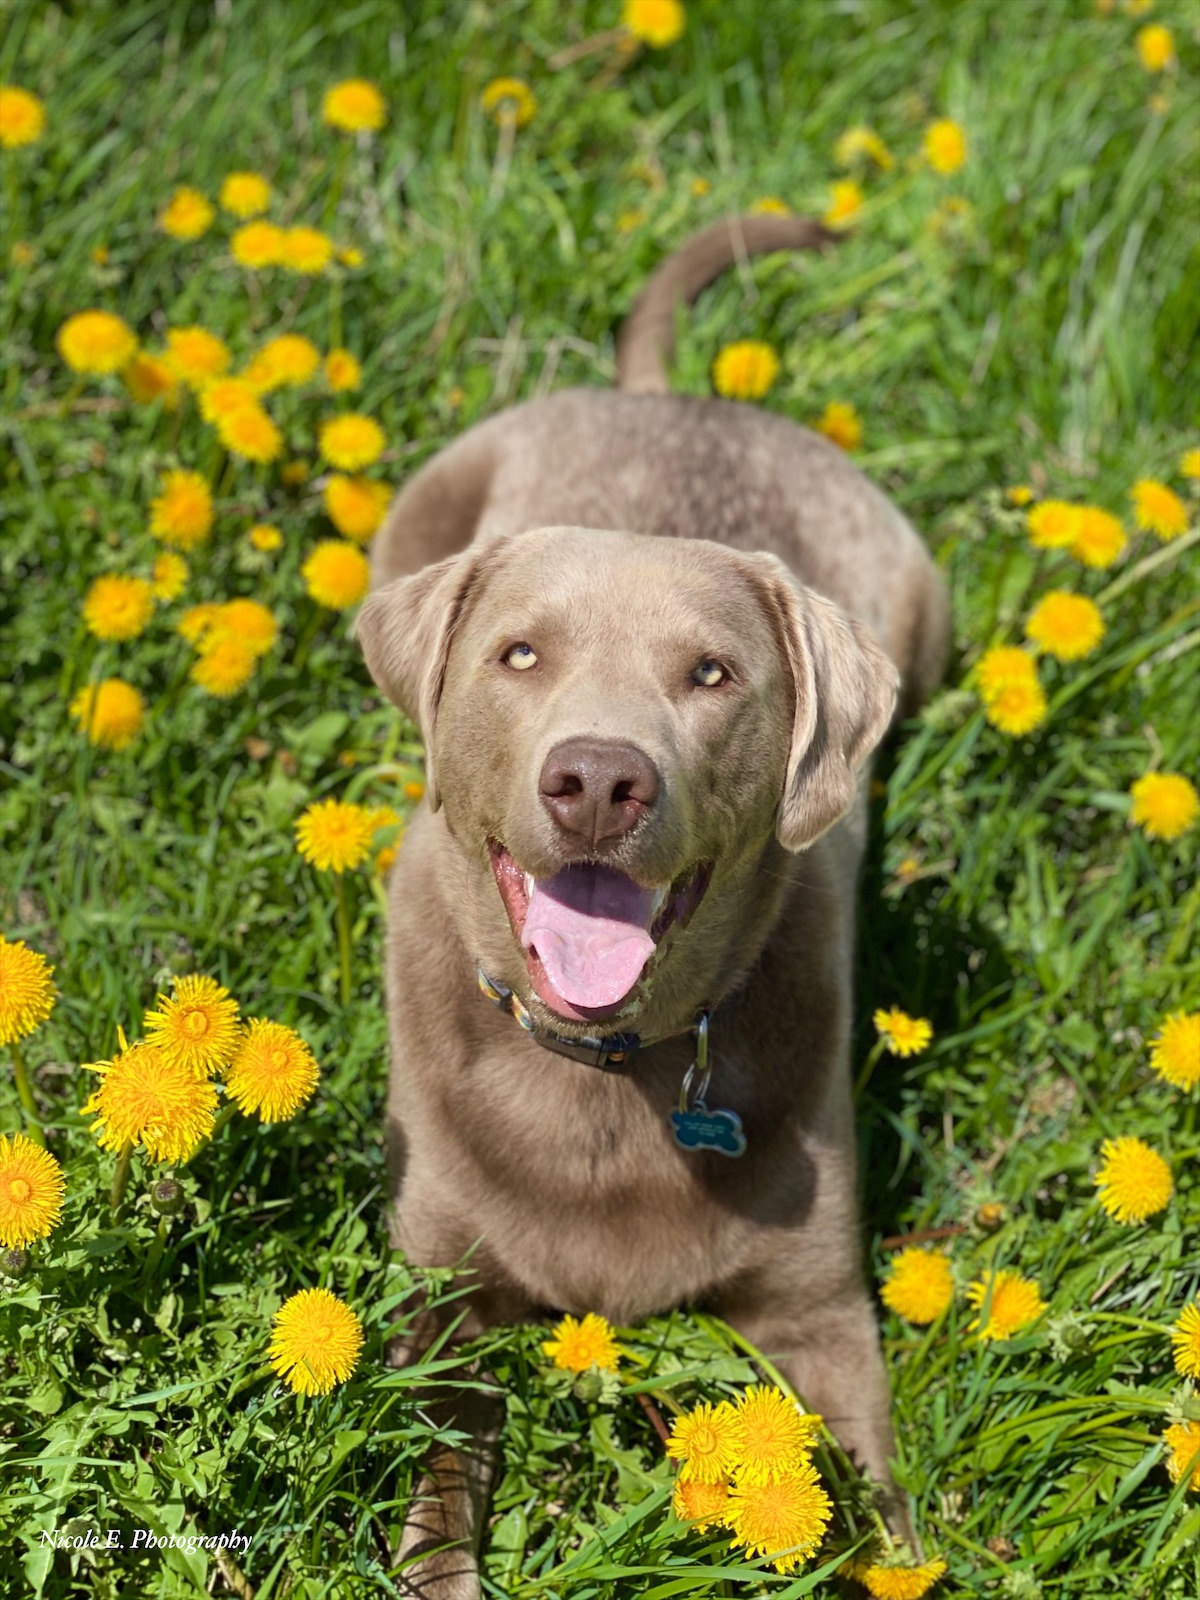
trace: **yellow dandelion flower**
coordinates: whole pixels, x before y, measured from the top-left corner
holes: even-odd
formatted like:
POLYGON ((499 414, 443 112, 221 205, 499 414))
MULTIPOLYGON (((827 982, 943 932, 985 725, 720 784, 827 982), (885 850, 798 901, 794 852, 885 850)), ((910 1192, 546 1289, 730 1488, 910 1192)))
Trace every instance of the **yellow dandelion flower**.
POLYGON ((324 373, 327 384, 335 392, 341 392, 358 388, 361 382, 361 365, 349 350, 341 347, 330 350, 324 361, 324 373))
POLYGON ((271 197, 271 188, 266 179, 256 173, 241 171, 229 174, 223 181, 218 196, 219 205, 226 211, 242 220, 253 217, 267 210, 271 197))
POLYGON ((152 569, 151 589, 155 600, 167 602, 177 599, 181 594, 187 582, 189 571, 186 561, 177 554, 167 551, 156 557, 152 569))
POLYGON ((1200 447, 1194 447, 1184 452, 1180 457, 1178 463, 1178 470, 1183 477, 1192 481, 1200 481, 1200 447))
POLYGON ((980 1317, 969 1324, 969 1331, 976 1331, 980 1340, 1006 1339, 1035 1321, 1046 1310, 1046 1304, 1041 1297, 1036 1283, 1011 1269, 1002 1269, 996 1272, 984 1272, 980 1278, 970 1284, 966 1292, 968 1302, 977 1309, 987 1304, 986 1322, 980 1317))
POLYGON ((1174 1365, 1179 1374, 1186 1378, 1200 1378, 1200 1299, 1186 1306, 1174 1325, 1171 1335, 1174 1365))
POLYGON ((950 1261, 941 1253, 914 1247, 901 1250, 893 1259, 888 1276, 880 1293, 885 1305, 910 1322, 923 1325, 935 1321, 950 1305, 955 1291, 950 1261))
POLYGON ((299 386, 309 381, 320 367, 320 353, 312 341, 299 334, 282 334, 268 341, 253 359, 247 371, 247 377, 255 387, 264 392, 285 386, 299 386))
POLYGON ((920 1600, 947 1570, 946 1562, 939 1557, 915 1566, 868 1564, 858 1577, 875 1600, 920 1600))
POLYGON ((211 533, 214 517, 213 498, 207 482, 199 473, 179 468, 163 474, 163 493, 150 502, 150 532, 159 542, 188 551, 203 543, 211 533))
POLYGON ((632 208, 619 214, 616 221, 617 230, 619 234, 626 234, 635 230, 645 222, 647 214, 643 208, 632 208))
POLYGON ((167 1060, 160 1048, 139 1042, 122 1050, 112 1061, 94 1064, 90 1069, 101 1073, 101 1083, 82 1109, 85 1115, 95 1117, 91 1130, 104 1149, 120 1153, 128 1143, 141 1144, 153 1161, 187 1161, 213 1129, 218 1098, 213 1083, 184 1066, 167 1060))
POLYGON ((833 183, 831 202, 821 219, 828 227, 835 228, 843 226, 853 220, 862 209, 864 198, 861 187, 852 180, 844 180, 833 183))
POLYGON ((1085 596, 1064 591, 1051 591, 1038 602, 1025 624, 1025 634, 1035 646, 1061 661, 1068 662, 1084 658, 1098 647, 1106 631, 1101 613, 1095 602, 1085 596))
POLYGON ((424 798, 425 786, 422 781, 408 781, 403 786, 403 794, 416 805, 424 798))
POLYGON ((694 197, 699 198, 706 196, 710 190, 710 185, 707 179, 698 176, 692 179, 690 185, 690 192, 694 197))
POLYGON ((52 978, 54 969, 39 952, 29 948, 24 941, 10 941, 0 933, 0 1046, 8 1045, 36 1030, 51 1014, 55 1001, 55 992, 52 978))
POLYGON ((718 393, 724 397, 745 400, 756 400, 765 396, 777 378, 780 365, 778 355, 772 347, 764 342, 748 340, 732 343, 722 348, 716 358, 713 368, 713 383, 718 393))
POLYGON ((862 424, 855 407, 851 403, 832 401, 827 404, 823 413, 813 426, 816 431, 847 452, 851 452, 859 448, 863 434, 862 424))
POLYGON ((686 29, 686 13, 680 0, 625 0, 622 15, 623 26, 632 37, 654 48, 663 48, 677 41, 686 29))
POLYGON ((213 1076, 231 1060, 240 1038, 238 1003, 224 987, 208 976, 190 975, 174 978, 174 996, 158 995, 159 1009, 145 1013, 144 1024, 149 1043, 158 1048, 169 1063, 181 1065, 201 1076, 213 1076))
POLYGON ((966 137, 960 125, 951 119, 939 119, 930 124, 925 133, 923 150, 926 161, 935 172, 943 176, 953 175, 964 166, 968 154, 966 137))
POLYGON ((239 409, 220 418, 217 424, 217 433, 227 451, 240 459, 257 464, 268 464, 280 455, 284 447, 284 435, 265 410, 259 404, 239 409))
POLYGON ((1188 511, 1184 502, 1171 488, 1156 480, 1147 478, 1136 481, 1131 492, 1138 527, 1153 534, 1164 543, 1171 541, 1185 532, 1188 524, 1188 511))
POLYGON ((1148 773, 1134 782, 1130 790, 1132 798, 1131 821, 1140 826, 1149 838, 1170 841, 1177 839, 1191 827, 1200 813, 1200 798, 1194 785, 1184 775, 1172 773, 1148 773))
POLYGON ((189 241, 200 237, 209 229, 215 217, 214 207, 201 192, 193 188, 184 186, 177 189, 158 217, 158 227, 173 238, 189 241))
POLYGON ((594 1365, 602 1370, 617 1371, 621 1353, 615 1341, 614 1330, 605 1318, 590 1312, 579 1321, 568 1314, 554 1327, 551 1339, 543 1342, 541 1348, 560 1370, 582 1373, 594 1365))
POLYGON ((7 1248, 24 1248, 38 1239, 47 1237, 60 1220, 65 1184, 60 1164, 50 1152, 18 1132, 10 1137, 0 1135, 0 1244, 7 1248))
POLYGON ((325 94, 322 104, 322 120, 327 125, 346 132, 377 131, 383 127, 386 119, 386 103, 379 89, 372 83, 363 79, 349 79, 332 86, 325 94))
POLYGON ((928 1047, 933 1037, 933 1028, 927 1019, 913 1018, 900 1009, 894 1007, 889 1009, 879 1009, 873 1015, 873 1024, 891 1053, 904 1057, 919 1053, 928 1047))
POLYGON ((1034 491, 1028 484, 1016 484, 1005 489, 1004 496, 1007 502, 1017 507, 1023 507, 1031 503, 1034 498, 1034 491))
POLYGON ((736 1410, 741 1432, 741 1445, 737 1475, 739 1484, 770 1483, 790 1470, 811 1451, 819 1435, 821 1417, 801 1411, 796 1403, 777 1388, 757 1384, 746 1390, 737 1403, 736 1410))
POLYGON ((300 817, 295 828, 297 848, 302 857, 320 870, 338 874, 360 865, 368 856, 375 829, 370 812, 360 805, 329 799, 312 804, 300 817))
POLYGON ((1026 685, 1036 681, 1036 662, 1027 650, 1011 646, 999 646, 988 650, 980 660, 976 668, 976 679, 981 697, 986 703, 1014 685, 1026 685))
POLYGON ((754 200, 749 209, 751 214, 788 216, 792 215, 792 209, 782 198, 774 196, 764 196, 754 200))
POLYGON ((1168 28, 1160 24, 1149 24, 1138 31, 1135 37, 1135 45, 1140 62, 1146 72, 1155 73, 1161 72, 1174 65, 1176 60, 1173 36, 1168 28))
POLYGON ((392 842, 378 849, 375 859, 375 870, 381 874, 386 874, 394 863, 403 837, 404 825, 400 814, 389 806, 374 808, 371 814, 376 835, 383 829, 395 827, 399 829, 392 842))
POLYGON ((70 316, 59 329, 56 340, 58 350, 67 366, 77 373, 104 375, 115 373, 126 367, 137 353, 137 337, 120 317, 103 310, 89 310, 70 316))
POLYGON ((95 579, 88 590, 83 603, 83 618, 88 631, 101 640, 124 641, 138 637, 144 630, 154 610, 154 597, 151 584, 143 578, 116 574, 108 574, 95 579))
POLYGON ((370 568, 366 558, 354 544, 340 540, 324 540, 315 546, 300 569, 308 594, 319 603, 332 609, 347 609, 357 604, 367 593, 370 580, 370 568))
POLYGON ((1017 647, 999 646, 986 652, 976 667, 976 680, 989 722, 1006 733, 1017 735, 1028 731, 1043 719, 1046 709, 1046 700, 1037 677, 1035 660, 1028 652, 1017 647))
POLYGON ((121 375, 132 400, 139 404, 150 404, 161 397, 168 408, 174 408, 178 398, 178 386, 174 372, 162 358, 144 352, 134 354, 132 359, 122 370, 121 375))
POLYGON ((834 148, 834 160, 836 165, 844 169, 852 167, 861 160, 866 159, 871 161, 882 170, 890 170, 894 165, 894 159, 879 135, 868 126, 856 126, 848 129, 839 136, 834 148))
POLYGON ((200 391, 210 379, 221 376, 228 370, 232 359, 229 349, 221 339, 199 325, 168 330, 166 345, 165 360, 177 377, 194 390, 200 391))
POLYGON ((22 268, 30 266, 36 258, 36 250, 28 241, 18 240, 13 245, 10 251, 10 259, 14 267, 22 268))
POLYGON ((120 751, 127 748, 141 731, 145 716, 145 704, 141 695, 133 686, 118 678, 110 678, 81 689, 70 704, 70 713, 93 746, 120 751))
POLYGON ((708 1484, 725 1483, 740 1460, 744 1439, 744 1428, 736 1407, 726 1400, 715 1405, 701 1401, 689 1412, 675 1418, 665 1449, 669 1457, 682 1463, 680 1481, 708 1484))
POLYGON ((1093 1180, 1098 1190, 1100 1203, 1104 1210, 1119 1223, 1140 1222, 1166 1208, 1175 1189, 1170 1169, 1164 1159, 1142 1140, 1129 1136, 1104 1141, 1101 1148, 1102 1163, 1093 1180))
POLYGON ((248 376, 224 376, 207 381, 199 391, 199 409, 204 420, 215 425, 240 411, 259 407, 258 389, 248 376))
POLYGON ((0 148, 11 149, 26 146, 40 139, 45 127, 45 110, 42 101, 31 93, 16 86, 0 85, 0 148))
POLYGON ((309 475, 309 465, 304 459, 295 459, 286 463, 280 470, 280 480, 287 487, 300 487, 306 482, 309 475))
POLYGON ((1169 1452, 1167 1464, 1172 1482, 1178 1483, 1183 1477, 1185 1472, 1189 1473, 1189 1489, 1193 1492, 1200 1492, 1200 1422, 1186 1420, 1166 1428, 1163 1438, 1169 1452))
POLYGON ((272 553, 283 547, 284 539, 282 533, 272 525, 266 524, 255 524, 248 531, 247 537, 254 548, 265 553, 272 553))
POLYGON ((537 104, 534 94, 526 83, 514 77, 501 77, 491 81, 485 88, 481 96, 481 106, 499 123, 507 122, 518 128, 526 126, 536 114, 537 104))
POLYGON ((244 1115, 257 1114, 263 1123, 287 1120, 311 1098, 319 1079, 318 1065, 306 1041, 292 1029, 277 1022, 252 1018, 225 1076, 226 1089, 244 1115))
POLYGON ((1027 513, 1026 524, 1031 544, 1040 549, 1059 549, 1071 546, 1079 534, 1082 520, 1081 508, 1071 503, 1050 499, 1041 502, 1027 513))
POLYGON ((275 615, 265 604, 250 598, 241 597, 218 605, 209 623, 209 637, 230 637, 242 644, 256 657, 264 655, 272 649, 278 637, 279 626, 275 615))
POLYGON ((831 1520, 832 1504, 811 1464, 806 1461, 767 1482, 738 1481, 729 1492, 726 1522, 732 1533, 731 1546, 743 1546, 749 1554, 770 1557, 777 1572, 788 1573, 805 1560, 819 1545, 831 1520))
POLYGON ((239 639, 226 635, 214 636, 210 630, 200 641, 198 657, 188 675, 195 684, 206 692, 218 698, 230 697, 244 687, 252 676, 257 658, 254 651, 239 639))
POLYGON ((176 627, 176 631, 191 644, 195 645, 205 636, 220 608, 219 603, 209 602, 190 607, 183 614, 176 627))
POLYGON ((307 226, 295 226, 284 230, 281 242, 280 264, 287 269, 300 274, 319 274, 329 264, 333 254, 333 244, 331 239, 321 231, 307 226))
POLYGON ((337 252, 337 258, 344 265, 352 269, 361 267, 364 263, 364 256, 362 251, 354 246, 340 248, 337 252))
POLYGON ((1098 569, 1105 569, 1113 564, 1123 553, 1128 542, 1119 518, 1097 506, 1085 505, 1078 508, 1079 522, 1075 535, 1069 547, 1071 555, 1086 565, 1098 569))
POLYGON ((351 412, 329 419, 320 425, 319 444, 322 455, 336 468, 349 472, 371 465, 383 451, 386 441, 383 430, 372 417, 351 412))
POLYGON ((285 234, 282 228, 270 222, 251 222, 235 230, 230 239, 231 252, 238 264, 253 271, 282 264, 285 247, 285 234))
POLYGON ((1200 1012, 1174 1012, 1164 1018, 1157 1035, 1151 1043, 1151 1067, 1165 1081, 1181 1089, 1192 1090, 1200 1083, 1200 1012))
POLYGON ((276 1314, 269 1354, 271 1367, 299 1394, 316 1395, 327 1393, 337 1384, 347 1380, 357 1364, 364 1339, 361 1323, 352 1309, 325 1288, 303 1290, 291 1296, 276 1314))
POLYGON ((702 1533, 711 1527, 723 1527, 728 1508, 729 1486, 725 1481, 710 1483, 679 1477, 674 1487, 672 1505, 676 1517, 692 1524, 694 1532, 702 1533))
POLYGON ((382 523, 387 511, 391 496, 389 486, 360 476, 350 477, 333 473, 328 479, 323 494, 324 503, 329 516, 338 532, 360 544, 368 543, 382 523))

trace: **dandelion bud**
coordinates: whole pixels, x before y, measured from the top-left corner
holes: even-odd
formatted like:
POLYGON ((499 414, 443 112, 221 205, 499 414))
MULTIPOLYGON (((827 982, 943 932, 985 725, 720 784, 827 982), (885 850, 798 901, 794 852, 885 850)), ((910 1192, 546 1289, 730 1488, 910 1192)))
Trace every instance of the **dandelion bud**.
POLYGON ((1002 1226, 1005 1219, 1005 1208, 1000 1202, 990 1201, 981 1204, 977 1209, 974 1216, 974 1223, 977 1228, 986 1233, 992 1233, 1002 1226))
POLYGON ((172 1216, 177 1214, 183 1209, 185 1198, 182 1186, 173 1179, 164 1179, 156 1182, 150 1192, 151 1203, 156 1212, 163 1216, 172 1216))
POLYGON ((603 1377, 599 1369, 594 1365, 578 1375, 573 1386, 573 1392, 576 1398, 585 1402, 595 1402, 600 1398, 603 1388, 603 1377))
POLYGON ((27 1250, 20 1248, 6 1248, 0 1252, 0 1272, 11 1278, 18 1278, 24 1275, 29 1265, 29 1256, 27 1250))

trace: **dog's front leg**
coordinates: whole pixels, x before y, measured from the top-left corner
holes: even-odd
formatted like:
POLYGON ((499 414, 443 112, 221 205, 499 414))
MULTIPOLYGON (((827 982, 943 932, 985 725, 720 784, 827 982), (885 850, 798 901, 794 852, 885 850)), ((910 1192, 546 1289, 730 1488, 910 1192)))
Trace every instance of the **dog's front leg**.
POLYGON ((480 1600, 477 1554, 498 1453, 497 1447, 504 1414, 504 1402, 498 1394, 464 1389, 428 1408, 439 1425, 468 1435, 463 1444, 437 1444, 425 1461, 423 1475, 415 1491, 397 1553, 399 1592, 416 1600, 480 1600))

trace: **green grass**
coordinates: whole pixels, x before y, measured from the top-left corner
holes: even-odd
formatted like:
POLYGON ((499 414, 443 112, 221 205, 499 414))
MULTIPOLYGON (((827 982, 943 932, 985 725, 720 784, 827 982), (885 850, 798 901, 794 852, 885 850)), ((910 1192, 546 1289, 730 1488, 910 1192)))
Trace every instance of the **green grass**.
MULTIPOLYGON (((202 1553, 50 1554, 35 1543, 42 1528, 254 1534, 240 1567, 259 1599, 394 1593, 390 1553, 432 1424, 421 1406, 437 1364, 399 1374, 382 1367, 384 1332, 424 1286, 385 1242, 380 890, 365 872, 352 878, 354 996, 341 1005, 332 889, 295 854, 291 828, 302 807, 327 793, 382 802, 419 769, 413 737, 377 699, 343 621, 305 598, 297 569, 326 524, 316 491, 282 489, 274 470, 235 469, 185 595, 132 644, 100 646, 81 628, 81 597, 98 572, 148 567, 147 507, 165 463, 224 473, 211 429, 126 403, 115 380, 91 381, 77 400, 53 344, 64 317, 93 305, 119 310, 153 348, 166 326, 202 320, 244 356, 286 327, 363 358, 362 406, 386 426, 395 481, 473 421, 543 387, 610 382, 613 331, 654 264, 693 228, 768 193, 823 210, 838 133, 869 120, 898 157, 895 173, 870 177, 862 226, 827 260, 764 260, 716 285, 682 324, 674 387, 706 394, 713 354, 734 337, 769 338, 784 364, 767 406, 809 422, 833 399, 854 401, 866 425, 861 462, 926 533, 953 587, 957 648, 947 687, 886 755, 863 898, 856 1072, 872 1047, 871 1010, 895 1004, 934 1021, 933 1047, 907 1063, 884 1057, 860 1101, 866 1251, 879 1275, 894 1234, 961 1224, 949 1247, 962 1285, 988 1264, 1012 1265, 1039 1282, 1051 1315, 1027 1335, 984 1347, 969 1335, 964 1298, 928 1333, 884 1315, 901 1461, 925 1544, 947 1558, 946 1595, 1179 1597, 1200 1589, 1200 1507, 1167 1479, 1159 1439, 1179 1391, 1166 1330, 1200 1284, 1197 1102, 1151 1077, 1147 1044, 1166 1012, 1198 1006, 1196 830, 1168 845, 1130 828, 1128 786, 1150 766, 1198 775, 1196 547, 1180 547, 1108 601, 1103 649, 1075 667, 1043 666, 1052 715, 1015 743, 987 726, 963 675, 988 643, 1018 640, 1032 597, 1058 581, 1097 595, 1158 545, 1143 535, 1114 574, 1034 555, 1000 488, 1019 480, 1128 512, 1128 488, 1197 442, 1197 45, 1194 10, 1165 3, 1181 63, 1161 86, 1136 64, 1133 20, 1063 3, 690 4, 686 37, 597 86, 602 57, 551 73, 553 52, 616 21, 615 4, 161 4, 6 5, 0 76, 46 99, 45 139, 3 159, 3 535, 0 541, 0 927, 50 955, 62 997, 25 1049, 69 1194, 63 1226, 0 1291, 0 1460, 4 1565, 53 1600, 234 1592, 202 1553), (135 1158, 130 1207, 114 1225, 106 1201, 113 1168, 78 1112, 94 1081, 78 1064, 109 1056, 173 974, 197 969, 227 982, 246 1010, 299 1026, 325 1069, 316 1099, 290 1124, 238 1121, 180 1174, 190 1199, 155 1258, 146 1166, 135 1158), (224 222, 193 245, 156 234, 153 217, 177 182, 207 190, 246 165, 271 177, 280 218, 325 224, 367 261, 328 280, 245 276, 227 257, 224 222), (262 1367, 271 1315, 287 1294, 321 1282, 354 1304, 368 1329, 358 1373, 326 1399, 299 1405, 262 1367), (217 703, 186 682, 191 652, 172 630, 182 605, 241 592, 269 600, 283 635, 246 692, 217 703), (1098 1210, 1091 1181, 1104 1137, 1138 1133, 1172 1162, 1176 1198, 1151 1222, 1121 1229, 1098 1210), (65 712, 80 684, 118 671, 150 702, 146 733, 119 757, 86 748, 65 712), (347 147, 318 123, 323 88, 356 73, 381 83, 392 114, 377 140, 347 147), (516 72, 533 84, 540 106, 503 176, 478 93, 492 76, 516 72), (947 180, 909 164, 935 115, 962 121, 969 164, 947 180), (247 551, 244 528, 268 514, 288 540, 274 561, 247 551), (935 232, 930 217, 948 195, 972 208, 935 232), (972 1223, 983 1199, 1006 1207, 996 1234, 972 1223)), ((482 1358, 509 1395, 503 1466, 484 1556, 488 1592, 531 1600, 843 1592, 818 1561, 788 1581, 668 1521, 669 1473, 635 1395, 585 1404, 547 1383, 536 1328, 489 1339, 482 1358)), ((747 1383, 761 1366, 716 1323, 682 1312, 625 1332, 628 1374, 666 1411, 747 1383)), ((331 405, 303 395, 271 402, 294 454, 314 459, 315 422, 331 405)), ((843 1465, 824 1455, 848 1535, 865 1525, 843 1465)), ((6 1067, 0 1129, 22 1124, 6 1067)))

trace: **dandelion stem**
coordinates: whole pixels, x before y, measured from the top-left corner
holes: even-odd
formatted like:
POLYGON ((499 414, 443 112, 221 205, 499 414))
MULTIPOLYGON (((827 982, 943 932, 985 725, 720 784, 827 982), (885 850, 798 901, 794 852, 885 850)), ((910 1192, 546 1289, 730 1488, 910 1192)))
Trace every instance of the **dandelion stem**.
POLYGON ((30 1140, 44 1148, 46 1143, 32 1088, 18 1044, 13 1040, 12 1047, 15 1081, 18 1095, 26 1117, 26 1131, 30 1140))
POLYGON ((130 1173, 134 1145, 133 1141, 127 1141, 118 1159, 110 1191, 110 1209, 113 1222, 118 1221, 123 1203, 130 1173))
POLYGON ((339 872, 335 876, 335 888, 340 965, 340 983, 341 1001, 344 1008, 349 1006, 352 995, 351 962, 351 943, 349 915, 344 876, 339 872))
POLYGON ((502 112, 499 118, 499 131, 489 193, 489 201, 496 201, 502 198, 514 150, 517 125, 515 113, 510 109, 502 112))
POLYGON ((81 394, 86 382, 86 375, 80 375, 75 379, 63 400, 60 410, 60 417, 66 417, 70 412, 72 407, 81 394))
POLYGON ((314 606, 308 625, 303 634, 298 645, 294 661, 294 668, 298 672, 303 668, 308 654, 320 625, 321 615, 320 609, 314 606))
POLYGON ((159 1217, 155 1234, 146 1256, 143 1271, 143 1280, 149 1282, 155 1273, 162 1256, 167 1234, 168 1220, 165 1215, 159 1217))
POLYGON ((881 1037, 876 1042, 866 1059, 855 1083, 854 1090, 854 1096, 856 1100, 862 1095, 886 1047, 887 1041, 881 1037))

